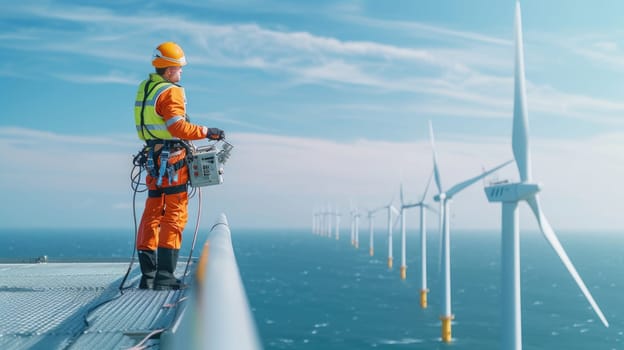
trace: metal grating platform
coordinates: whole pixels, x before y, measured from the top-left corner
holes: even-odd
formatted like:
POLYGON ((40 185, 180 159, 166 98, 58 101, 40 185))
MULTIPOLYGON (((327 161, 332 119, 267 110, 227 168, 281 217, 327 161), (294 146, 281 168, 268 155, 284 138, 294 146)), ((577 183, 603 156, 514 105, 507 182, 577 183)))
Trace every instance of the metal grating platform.
MULTIPOLYGON (((120 294, 118 287, 127 269, 127 263, 50 263, 46 264, 0 264, 0 349, 126 349, 137 344, 153 331, 169 328, 184 305, 184 292, 139 290, 135 288, 138 282, 139 272, 136 263, 125 286, 134 286, 120 294)), ((146 343, 152 349, 159 349, 158 336, 146 343)), ((185 266, 179 263, 177 271, 183 271, 185 266)))

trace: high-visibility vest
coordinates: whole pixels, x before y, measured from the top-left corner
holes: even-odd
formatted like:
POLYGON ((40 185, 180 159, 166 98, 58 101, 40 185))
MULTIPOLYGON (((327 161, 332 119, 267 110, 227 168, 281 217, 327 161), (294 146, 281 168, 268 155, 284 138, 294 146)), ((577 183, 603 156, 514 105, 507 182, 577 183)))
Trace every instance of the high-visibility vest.
POLYGON ((136 98, 134 112, 136 128, 138 136, 141 140, 173 140, 178 138, 173 137, 167 129, 167 125, 163 117, 157 114, 155 107, 156 102, 161 93, 177 85, 164 79, 160 75, 152 73, 150 78, 144 81, 139 85, 136 98))

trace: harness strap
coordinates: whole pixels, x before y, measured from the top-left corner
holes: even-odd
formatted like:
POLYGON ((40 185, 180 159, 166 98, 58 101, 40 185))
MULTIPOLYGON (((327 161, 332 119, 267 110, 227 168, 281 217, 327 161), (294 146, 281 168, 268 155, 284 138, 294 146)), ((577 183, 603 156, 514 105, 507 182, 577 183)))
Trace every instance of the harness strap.
POLYGON ((148 172, 150 176, 154 177, 158 176, 155 165, 156 163, 155 159, 159 156, 155 154, 153 147, 151 147, 148 152, 147 157, 147 162, 146 167, 148 172))
POLYGON ((148 197, 153 198, 161 197, 163 194, 166 195, 170 195, 175 194, 182 193, 187 191, 187 184, 183 184, 181 185, 173 186, 164 188, 160 188, 155 190, 149 190, 148 193, 148 197))

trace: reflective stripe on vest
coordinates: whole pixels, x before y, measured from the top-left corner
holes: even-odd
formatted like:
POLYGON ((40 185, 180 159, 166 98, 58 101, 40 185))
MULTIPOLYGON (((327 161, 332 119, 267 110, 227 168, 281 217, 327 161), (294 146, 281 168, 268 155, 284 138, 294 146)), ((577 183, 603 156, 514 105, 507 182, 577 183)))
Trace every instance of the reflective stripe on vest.
MULTIPOLYGON (((157 114, 155 107, 156 102, 161 93, 177 85, 164 80, 159 74, 150 74, 150 78, 142 82, 138 88, 134 111, 135 121, 138 137, 142 140, 154 140, 161 139, 166 140, 177 139, 169 133, 163 117, 157 114), (140 120, 143 119, 143 126, 140 120)), ((179 121, 179 117, 174 117, 175 121, 179 121)))

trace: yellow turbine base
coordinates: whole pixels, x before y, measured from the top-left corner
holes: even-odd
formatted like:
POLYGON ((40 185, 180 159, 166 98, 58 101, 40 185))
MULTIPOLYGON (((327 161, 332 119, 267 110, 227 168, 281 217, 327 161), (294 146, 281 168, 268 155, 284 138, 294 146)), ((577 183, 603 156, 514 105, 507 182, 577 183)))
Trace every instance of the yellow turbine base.
POLYGON ((405 266, 401 266, 400 271, 400 275, 402 280, 405 280, 406 278, 406 268, 405 266))
POLYGON ((369 254, 370 256, 374 256, 374 252, 373 248, 370 248, 369 250, 369 254))
POLYGON ((451 321, 455 318, 453 317, 455 316, 452 315, 448 316, 441 316, 440 318, 442 322, 442 341, 446 343, 450 343, 452 340, 451 321))
POLYGON ((427 301, 427 297, 429 290, 427 289, 425 289, 420 291, 420 304, 422 309, 427 308, 428 304, 427 301))
POLYGON ((388 259, 388 268, 391 269, 392 269, 393 265, 393 259, 394 258, 390 257, 388 259))

